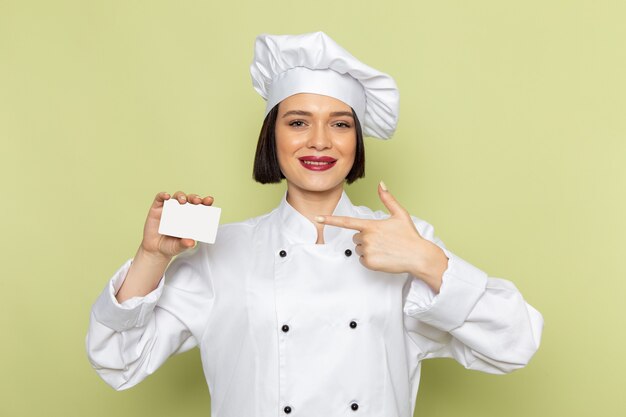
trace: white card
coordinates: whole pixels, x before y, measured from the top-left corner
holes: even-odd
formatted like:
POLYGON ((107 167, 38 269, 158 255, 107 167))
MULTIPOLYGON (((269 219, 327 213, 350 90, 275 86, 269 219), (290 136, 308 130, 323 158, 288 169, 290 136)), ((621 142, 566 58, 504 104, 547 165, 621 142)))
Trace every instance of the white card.
POLYGON ((158 233, 164 235, 190 239, 213 244, 215 240, 219 224, 221 209, 213 206, 206 206, 201 204, 195 205, 189 203, 181 204, 176 200, 172 198, 164 202, 158 233))

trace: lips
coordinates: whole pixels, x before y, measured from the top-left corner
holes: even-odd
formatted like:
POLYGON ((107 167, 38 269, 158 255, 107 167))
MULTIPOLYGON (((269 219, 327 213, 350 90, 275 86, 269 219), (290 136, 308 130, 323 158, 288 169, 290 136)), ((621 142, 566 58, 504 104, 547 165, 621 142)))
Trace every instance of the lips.
POLYGON ((329 169, 333 167, 336 163, 337 159, 327 156, 306 156, 298 158, 302 166, 307 169, 314 171, 324 171, 329 169))

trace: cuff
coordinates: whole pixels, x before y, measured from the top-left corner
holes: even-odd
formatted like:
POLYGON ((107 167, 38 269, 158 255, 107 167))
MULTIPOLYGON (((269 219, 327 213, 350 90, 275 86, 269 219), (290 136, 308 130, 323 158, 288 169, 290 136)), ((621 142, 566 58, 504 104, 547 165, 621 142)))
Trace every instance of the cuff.
POLYGON ((142 297, 133 297, 121 303, 118 302, 115 296, 124 282, 129 268, 132 263, 132 259, 126 262, 114 275, 96 301, 93 307, 93 312, 97 321, 114 330, 120 332, 135 327, 143 327, 148 320, 163 290, 164 279, 162 277, 156 289, 142 297))
POLYGON ((445 331, 453 330, 463 324, 477 302, 484 292, 487 284, 487 274, 469 263, 458 257, 443 247, 442 249, 448 258, 448 268, 443 272, 442 283, 439 294, 435 294, 425 283, 417 278, 413 278, 404 308, 406 314, 423 322, 445 331))

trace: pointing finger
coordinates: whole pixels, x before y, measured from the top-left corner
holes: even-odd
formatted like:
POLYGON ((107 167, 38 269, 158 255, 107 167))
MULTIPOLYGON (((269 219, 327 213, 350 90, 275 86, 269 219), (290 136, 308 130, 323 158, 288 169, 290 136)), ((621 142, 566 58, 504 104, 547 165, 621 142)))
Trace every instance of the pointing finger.
POLYGON ((317 216, 315 219, 318 223, 350 229, 357 230, 361 231, 367 228, 371 220, 354 218, 345 216, 317 216))
POLYGON ((406 211, 389 191, 383 181, 380 181, 378 189, 379 197, 391 215, 406 215, 407 213, 406 211))

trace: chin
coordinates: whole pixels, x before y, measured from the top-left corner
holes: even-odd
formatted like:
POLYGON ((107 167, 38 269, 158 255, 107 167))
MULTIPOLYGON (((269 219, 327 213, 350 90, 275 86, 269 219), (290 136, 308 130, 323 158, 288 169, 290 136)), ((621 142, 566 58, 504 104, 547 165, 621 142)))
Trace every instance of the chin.
POLYGON ((292 185, 304 191, 311 192, 325 192, 333 190, 339 187, 343 187, 345 180, 338 181, 325 181, 321 179, 317 181, 302 181, 292 182, 292 185))

